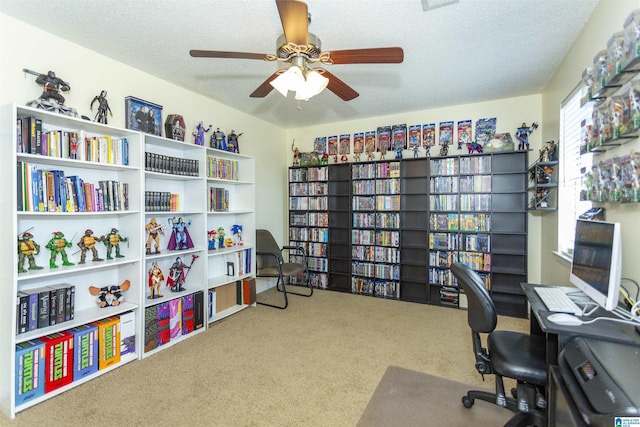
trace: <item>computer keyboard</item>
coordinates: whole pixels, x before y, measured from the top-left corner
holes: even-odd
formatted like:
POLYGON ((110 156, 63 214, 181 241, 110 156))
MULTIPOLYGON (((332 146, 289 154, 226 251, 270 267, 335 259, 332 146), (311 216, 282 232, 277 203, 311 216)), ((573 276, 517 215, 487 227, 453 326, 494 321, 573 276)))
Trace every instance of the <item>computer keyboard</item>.
POLYGON ((582 310, 573 302, 561 288, 548 286, 538 286, 533 288, 544 303, 549 311, 563 313, 570 313, 577 316, 582 314, 582 310))

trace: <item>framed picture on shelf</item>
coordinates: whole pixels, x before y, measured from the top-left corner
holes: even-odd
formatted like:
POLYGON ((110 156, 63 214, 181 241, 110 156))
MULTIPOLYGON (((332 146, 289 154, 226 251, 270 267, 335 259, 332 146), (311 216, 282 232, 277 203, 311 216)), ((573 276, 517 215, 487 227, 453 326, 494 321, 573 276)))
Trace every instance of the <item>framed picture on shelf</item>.
POLYGON ((162 106, 130 96, 125 98, 125 109, 127 113, 126 118, 126 129, 136 130, 156 135, 161 137, 162 131, 162 106))

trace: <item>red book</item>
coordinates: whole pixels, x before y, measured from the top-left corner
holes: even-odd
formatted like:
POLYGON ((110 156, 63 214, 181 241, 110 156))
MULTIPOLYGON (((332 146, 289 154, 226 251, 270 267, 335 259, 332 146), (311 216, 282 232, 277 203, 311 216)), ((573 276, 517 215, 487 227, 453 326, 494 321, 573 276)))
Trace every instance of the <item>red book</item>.
POLYGON ((45 344, 45 394, 69 384, 73 381, 73 359, 74 337, 71 333, 65 331, 52 334, 40 338, 45 344))

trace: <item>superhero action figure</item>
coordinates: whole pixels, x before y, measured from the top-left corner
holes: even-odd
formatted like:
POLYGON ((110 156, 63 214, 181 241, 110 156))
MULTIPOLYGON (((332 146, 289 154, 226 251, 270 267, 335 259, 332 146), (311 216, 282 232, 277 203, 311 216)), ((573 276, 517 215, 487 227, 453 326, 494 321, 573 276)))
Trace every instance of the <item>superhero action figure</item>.
POLYGON ((180 257, 177 257, 175 261, 170 268, 168 277, 166 283, 167 287, 170 287, 171 292, 180 292, 186 290, 183 286, 185 282, 188 272, 193 264, 193 262, 199 257, 196 255, 192 255, 192 260, 191 265, 187 266, 180 257))
POLYGON ((105 237, 103 242, 107 248, 107 260, 113 260, 111 253, 113 248, 115 248, 115 258, 121 258, 125 257, 120 253, 120 242, 127 242, 129 238, 122 237, 119 233, 118 228, 112 228, 110 233, 105 237))
POLYGON ((23 72, 37 76, 36 83, 43 85, 43 91, 41 95, 38 99, 29 102, 26 106, 29 106, 76 117, 78 115, 75 109, 64 105, 65 99, 60 92, 65 92, 70 90, 70 84, 56 76, 55 72, 50 71, 46 74, 36 72, 25 68, 23 72))
POLYGON ((151 246, 152 242, 154 243, 155 253, 158 254, 160 253, 159 248, 159 236, 160 234, 164 235, 163 226, 157 224, 157 221, 155 217, 151 218, 149 223, 145 226, 145 230, 148 235, 148 239, 146 243, 146 254, 149 255, 151 254, 151 246))
POLYGON ((189 249, 194 247, 194 245, 189 234, 188 227, 191 223, 191 221, 186 222, 181 218, 172 217, 168 219, 168 223, 172 225, 172 232, 170 237, 168 246, 168 250, 176 250, 189 249))
POLYGON ((33 235, 27 231, 18 236, 18 253, 19 257, 18 266, 18 272, 23 273, 27 271, 23 265, 26 259, 28 260, 29 270, 39 270, 44 268, 36 265, 34 255, 38 255, 40 251, 40 245, 33 241, 33 235))
POLYGON ((162 281, 164 280, 164 275, 157 263, 158 262, 153 262, 151 267, 148 272, 148 285, 150 289, 150 293, 149 298, 151 299, 160 298, 164 296, 160 293, 162 281))
POLYGON ((87 229, 77 244, 81 250, 81 255, 79 264, 85 264, 87 251, 90 250, 93 255, 93 261, 103 261, 104 259, 98 257, 98 252, 95 247, 95 243, 104 241, 105 237, 104 235, 99 238, 94 238, 92 229, 87 229))
POLYGON ((196 127, 196 132, 195 130, 192 134, 194 137, 194 144, 197 145, 204 146, 204 134, 208 132, 212 127, 212 125, 209 125, 209 127, 205 129, 202 122, 199 122, 196 127))
POLYGON ((100 94, 95 96, 92 101, 90 105, 90 109, 93 110, 93 106, 95 102, 98 102, 98 108, 95 117, 95 121, 99 123, 107 124, 107 113, 112 116, 112 113, 106 98, 107 92, 106 90, 102 90, 100 94))
POLYGON ((130 287, 130 280, 125 280, 122 284, 118 285, 101 287, 90 286, 89 289, 90 294, 98 297, 97 300, 98 305, 102 308, 109 306, 116 306, 123 302, 124 302, 124 295, 121 293, 127 291, 130 287))
POLYGON ((212 135, 210 139, 210 147, 212 148, 226 151, 227 150, 227 146, 225 134, 219 129, 221 128, 216 128, 216 130, 212 135))
POLYGON ((63 266, 72 266, 76 264, 69 262, 65 247, 72 247, 72 243, 66 239, 63 233, 59 231, 55 231, 57 232, 51 233, 55 236, 47 243, 46 248, 51 251, 50 264, 50 268, 59 268, 56 264, 56 259, 58 254, 60 254, 63 262, 63 266))
POLYGON ((238 137, 242 135, 242 133, 238 134, 235 133, 235 130, 232 130, 230 134, 228 135, 227 140, 227 151, 235 153, 239 153, 239 146, 238 137))

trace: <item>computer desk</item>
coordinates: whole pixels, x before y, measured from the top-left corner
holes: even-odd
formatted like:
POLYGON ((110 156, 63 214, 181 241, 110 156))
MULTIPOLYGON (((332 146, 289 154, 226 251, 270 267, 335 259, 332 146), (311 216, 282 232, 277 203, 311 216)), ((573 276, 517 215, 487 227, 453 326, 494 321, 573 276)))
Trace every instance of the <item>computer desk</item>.
MULTIPOLYGON (((546 335, 547 353, 547 366, 557 365, 558 355, 564 343, 575 336, 580 336, 627 344, 640 345, 640 335, 632 325, 606 320, 599 320, 593 323, 580 325, 561 325, 548 321, 547 317, 553 313, 548 311, 545 305, 534 290, 535 286, 545 286, 538 284, 522 283, 521 286, 529 302, 530 308, 530 334, 546 335)), ((589 320, 598 317, 607 318, 614 318, 613 314, 599 307, 594 313, 587 317, 580 317, 584 320, 589 320)))
MULTIPOLYGON (((565 344, 574 337, 579 336, 600 340, 640 346, 640 335, 633 325, 605 320, 599 320, 593 323, 578 325, 561 325, 548 321, 546 317, 553 313, 548 310, 533 288, 545 285, 522 283, 521 286, 529 302, 530 308, 530 334, 545 335, 546 347, 546 362, 550 372, 558 367, 558 356, 565 344)), ((594 313, 587 317, 582 317, 583 321, 599 317, 614 317, 613 314, 599 307, 594 313)), ((549 386, 552 382, 550 377, 547 388, 547 396, 550 396, 549 386)), ((553 426, 552 414, 548 413, 548 419, 553 426)))

